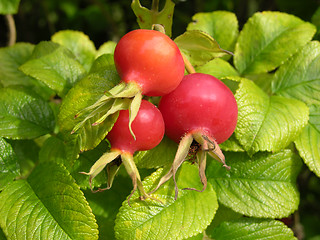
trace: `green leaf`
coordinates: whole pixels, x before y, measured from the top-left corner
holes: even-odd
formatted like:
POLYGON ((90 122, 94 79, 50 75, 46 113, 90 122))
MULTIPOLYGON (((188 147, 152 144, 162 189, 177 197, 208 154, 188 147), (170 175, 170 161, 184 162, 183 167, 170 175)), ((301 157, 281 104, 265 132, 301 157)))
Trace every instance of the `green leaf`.
POLYGON ((102 55, 105 54, 114 54, 114 51, 117 43, 112 41, 108 41, 104 43, 99 47, 98 51, 97 49, 96 58, 97 58, 102 55))
POLYGON ((217 194, 219 202, 230 208, 234 211, 252 217, 279 218, 286 217, 292 213, 298 208, 299 200, 299 195, 296 184, 296 178, 300 170, 301 164, 300 159, 289 150, 284 150, 274 154, 266 153, 259 153, 251 157, 244 153, 240 153, 224 152, 227 163, 232 168, 228 171, 220 166, 222 165, 216 161, 209 161, 207 169, 207 179, 211 183, 217 194))
POLYGON ((309 108, 302 102, 294 99, 290 99, 278 96, 272 96, 270 97, 265 93, 251 81, 246 79, 242 79, 238 90, 235 96, 238 106, 238 123, 235 131, 235 135, 238 140, 243 146, 245 150, 252 154, 259 151, 277 151, 284 148, 299 136, 303 128, 308 123, 309 108))
POLYGON ((64 96, 68 91, 77 81, 83 77, 86 72, 83 66, 77 61, 72 53, 66 48, 55 43, 51 42, 40 42, 35 48, 32 57, 32 59, 23 64, 19 69, 27 75, 32 77, 46 84, 50 88, 56 92, 60 96, 64 96))
POLYGON ((320 142, 320 105, 310 105, 310 117, 308 125, 304 128, 301 135, 295 140, 295 144, 298 150, 300 155, 310 170, 314 172, 320 178, 320 148, 319 150, 320 142))
POLYGON ((10 144, 5 141, 4 139, 0 137, 0 191, 10 182, 18 176, 20 175, 20 171, 17 157, 12 148, 10 144))
POLYGON ((216 228, 209 232, 207 231, 208 236, 216 240, 252 240, 263 240, 267 239, 288 240, 294 240, 296 239, 291 229, 289 228, 283 223, 279 221, 268 219, 243 218, 241 219, 224 222, 216 228))
MULTIPOLYGON (((117 239, 176 239, 178 240, 193 236, 203 231, 209 224, 212 220, 218 207, 216 199, 216 195, 210 184, 204 192, 188 191, 190 190, 180 191, 178 199, 174 202, 174 184, 170 180, 151 196, 163 201, 163 204, 153 200, 148 199, 144 201, 139 200, 137 192, 133 194, 131 202, 131 207, 129 207, 127 201, 124 202, 117 216, 115 228, 115 234, 117 239)), ((197 168, 189 164, 184 164, 178 178, 178 184, 179 188, 190 187, 195 187, 202 190, 202 185, 199 180, 197 168)), ((150 191, 155 184, 165 172, 161 168, 143 181, 146 191, 150 191)))
POLYGON ((311 40, 315 32, 315 27, 311 24, 303 21, 295 16, 284 13, 276 12, 257 12, 247 21, 239 35, 235 50, 234 63, 238 71, 243 74, 254 73, 261 73, 273 70, 283 63, 301 47, 311 40))
POLYGON ((215 39, 223 49, 230 51, 234 51, 234 47, 239 34, 237 17, 234 13, 225 11, 216 11, 208 13, 199 13, 195 14, 192 18, 193 22, 189 23, 186 30, 200 30, 207 33, 215 39))
POLYGON ((5 190, 0 193, 0 214, 1 212, 0 225, 9 239, 91 239, 98 239, 98 234, 96 222, 89 206, 81 191, 67 171, 60 165, 51 163, 49 164, 41 164, 37 166, 27 180, 18 180, 7 186, 5 190))
POLYGON ((174 39, 175 42, 183 54, 184 53, 188 58, 191 64, 194 65, 202 65, 215 58, 220 57, 226 54, 228 51, 221 49, 217 41, 208 34, 204 32, 197 30, 191 30, 186 32, 174 39))
POLYGON ((96 49, 93 42, 89 39, 89 37, 82 32, 78 31, 70 30, 64 30, 56 33, 51 37, 51 40, 67 48, 73 53, 76 58, 84 67, 88 72, 95 58, 96 54, 96 49))
POLYGON ((216 214, 213 220, 206 230, 206 233, 210 232, 222 223, 228 221, 235 220, 240 218, 244 216, 243 215, 234 211, 231 209, 221 204, 220 204, 216 214))
POLYGON ((106 191, 97 193, 93 193, 90 191, 86 191, 85 195, 94 214, 97 220, 99 228, 99 240, 106 240, 115 239, 114 230, 116 216, 122 203, 126 198, 129 194, 132 188, 131 181, 124 169, 121 169, 118 171, 124 170, 125 175, 118 175, 113 183, 112 188, 106 191))
MULTIPOLYGON (((39 153, 40 149, 39 144, 34 141, 39 140, 39 137, 38 139, 32 140, 10 140, 8 139, 7 141, 11 146, 17 157, 18 162, 20 167, 20 178, 24 178, 30 175, 31 172, 35 167, 38 162, 39 158, 39 153)), ((47 136, 42 136, 45 137, 47 136)))
POLYGON ((47 102, 46 102, 36 94, 26 89, 20 88, 0 88, 0 136, 15 139, 31 139, 53 132, 55 125, 55 118, 52 110, 47 102))
POLYGON ((0 59, 1 63, 0 68, 0 81, 4 86, 17 85, 32 85, 32 79, 27 76, 17 69, 21 66, 21 65, 27 61, 30 57, 34 48, 34 45, 27 43, 18 43, 10 47, 0 48, 0 59))
POLYGON ((209 74, 219 79, 226 77, 233 76, 238 76, 239 74, 234 68, 231 64, 224 60, 220 58, 216 58, 212 60, 201 66, 195 68, 196 72, 202 73, 209 74))
POLYGON ((20 85, 27 86, 33 89, 37 93, 46 99, 50 99, 49 98, 52 92, 47 86, 40 82, 26 75, 19 70, 20 66, 30 59, 34 48, 34 45, 27 43, 18 43, 10 47, 1 48, 0 51, 0 85, 3 85, 3 87, 6 87, 14 85, 20 85))
POLYGON ((66 147, 66 143, 62 140, 55 136, 51 136, 44 142, 39 153, 39 162, 54 162, 63 165, 69 170, 71 167, 75 159, 68 159, 66 151, 67 151, 66 147))
POLYGON ((20 0, 1 0, 0 3, 0 14, 14 14, 18 12, 18 11, 20 0))
POLYGON ((308 105, 313 104, 320 104, 320 43, 317 41, 312 41, 305 46, 296 54, 292 58, 279 68, 275 75, 274 79, 272 83, 272 90, 275 94, 286 97, 293 98, 300 100, 304 102, 308 105))
MULTIPOLYGON (((81 153, 79 157, 75 163, 71 171, 71 175, 73 176, 77 183, 82 189, 86 189, 90 188, 89 183, 89 177, 86 175, 78 173, 81 172, 88 172, 93 164, 105 153, 109 151, 110 149, 107 142, 106 141, 102 141, 98 146, 91 150, 86 152, 81 153)), ((99 187, 103 184, 107 183, 107 176, 106 171, 102 171, 101 173, 92 180, 92 188, 99 187)))
POLYGON ((112 115, 99 125, 93 126, 91 124, 98 120, 102 116, 98 115, 89 120, 83 128, 71 135, 71 132, 75 125, 83 120, 85 116, 74 118, 78 112, 94 103, 107 91, 116 85, 120 80, 113 62, 113 56, 105 54, 100 57, 95 61, 89 74, 78 82, 69 92, 63 100, 58 117, 58 121, 60 128, 65 140, 69 141, 77 139, 80 151, 91 149, 98 145, 105 137, 112 127, 117 118, 117 115, 112 115))
MULTIPOLYGON (((137 21, 141 29, 152 29, 152 25, 155 24, 160 24, 165 28, 166 34, 170 37, 172 33, 172 21, 175 3, 171 0, 166 0, 163 8, 159 13, 158 5, 153 5, 151 10, 150 8, 150 10, 142 6, 141 5, 139 0, 133 0, 131 6, 132 9, 137 18, 137 21)), ((153 1, 154 3, 158 2, 159 4, 159 1, 153 1)))
POLYGON ((177 150, 177 144, 166 136, 164 136, 164 137, 160 144, 154 148, 150 150, 146 151, 140 151, 134 156, 134 160, 137 165, 137 167, 144 168, 157 168, 162 167, 166 165, 172 164, 174 158, 177 150))
POLYGON ((2 229, 0 227, 0 240, 7 240, 6 236, 4 234, 2 229))
POLYGON ((220 144, 219 143, 219 148, 220 146, 221 150, 226 151, 241 152, 243 152, 245 151, 237 139, 236 138, 234 133, 228 140, 220 144))
POLYGON ((313 15, 311 19, 311 23, 315 25, 317 28, 317 33, 315 37, 315 39, 319 40, 320 36, 320 8, 319 6, 313 15))

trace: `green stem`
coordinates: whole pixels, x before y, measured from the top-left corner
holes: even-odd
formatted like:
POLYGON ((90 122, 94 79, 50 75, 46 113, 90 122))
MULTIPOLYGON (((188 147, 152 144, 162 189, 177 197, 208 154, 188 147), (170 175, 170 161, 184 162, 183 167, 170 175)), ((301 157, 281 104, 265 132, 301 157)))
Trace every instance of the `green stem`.
POLYGON ((5 16, 7 23, 9 31, 9 35, 8 46, 11 46, 15 44, 16 42, 16 28, 14 19, 12 15, 10 14, 9 14, 5 15, 5 16))
POLYGON ((139 172, 134 162, 132 153, 127 152, 123 152, 121 155, 121 157, 123 164, 125 167, 127 172, 131 178, 132 179, 133 189, 131 193, 128 198, 128 204, 131 208, 130 201, 130 200, 135 191, 138 189, 142 195, 144 200, 145 199, 149 197, 149 196, 145 191, 143 187, 139 172))
POLYGON ((158 12, 159 6, 159 0, 153 0, 152 3, 152 5, 151 10, 155 12, 158 12))

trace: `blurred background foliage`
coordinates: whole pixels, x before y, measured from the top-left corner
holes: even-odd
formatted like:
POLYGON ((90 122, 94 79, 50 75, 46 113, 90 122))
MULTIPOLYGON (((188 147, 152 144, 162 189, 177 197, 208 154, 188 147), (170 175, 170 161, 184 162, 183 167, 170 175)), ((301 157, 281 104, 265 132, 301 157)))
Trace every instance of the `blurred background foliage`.
MULTIPOLYGON (((42 40, 49 40, 51 35, 57 31, 65 29, 70 29, 82 31, 90 37, 98 47, 104 42, 108 40, 112 40, 116 41, 127 32, 138 27, 135 16, 130 8, 131 0, 25 0, 21 0, 18 14, 14 16, 17 29, 17 41, 36 43, 42 40)), ((216 10, 225 10, 234 12, 237 16, 241 27, 254 12, 266 10, 281 11, 293 14, 307 21, 311 21, 314 14, 320 3, 320 0, 219 0, 174 0, 176 4, 173 28, 173 38, 184 32, 193 15, 198 12, 208 12, 216 10)), ((5 47, 7 36, 5 18, 0 17, 0 45, 5 47)), ((141 0, 141 4, 147 7, 151 6, 151 0, 141 0)), ((160 4, 165 1, 161 0, 160 4)), ((315 20, 320 21, 316 17, 315 20)))
MULTIPOLYGON (((95 44, 97 48, 106 41, 111 40, 116 41, 128 31, 138 28, 135 15, 131 9, 131 0, 21 0, 18 13, 14 15, 16 25, 18 42, 28 42, 36 44, 43 40, 50 40, 51 35, 60 30, 69 29, 81 31, 88 35, 95 44)), ((173 23, 173 38, 181 34, 185 31, 187 24, 192 21, 192 17, 195 13, 202 12, 209 12, 217 10, 227 10, 235 13, 238 19, 240 29, 247 20, 254 12, 267 10, 272 11, 280 11, 296 15, 302 19, 314 23, 320 30, 320 0, 202 0, 174 0, 176 4, 173 23)), ((294 231, 305 235, 305 239, 316 240, 320 240, 320 179, 313 174, 305 167, 302 171, 298 182, 301 195, 301 201, 299 211, 284 221, 289 225, 302 227, 294 231)), ((5 17, 0 15, 0 46, 3 47, 7 45, 8 39, 8 27, 6 23, 5 17)), ((142 5, 150 8, 151 4, 151 0, 140 0, 142 5)), ((320 39, 319 31, 314 39, 320 39)), ((165 2, 161 0, 160 4, 165 2)))

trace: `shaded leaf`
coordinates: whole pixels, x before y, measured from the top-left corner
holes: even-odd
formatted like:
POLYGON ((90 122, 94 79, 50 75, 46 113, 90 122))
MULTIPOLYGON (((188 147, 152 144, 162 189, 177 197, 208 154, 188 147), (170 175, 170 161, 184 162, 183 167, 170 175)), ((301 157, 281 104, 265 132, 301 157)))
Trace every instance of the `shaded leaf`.
POLYGON ((283 63, 301 47, 311 40, 316 31, 315 26, 296 17, 285 13, 277 12, 266 12, 257 12, 247 21, 239 35, 235 50, 234 63, 238 71, 245 74, 252 73, 261 73, 273 70, 283 63))
POLYGON ((0 191, 9 183, 18 176, 20 175, 20 171, 17 157, 9 143, 7 143, 4 139, 0 137, 0 191))
POLYGON ((274 154, 266 153, 259 153, 251 157, 244 153, 238 153, 224 152, 227 164, 232 168, 228 171, 215 161, 210 161, 207 168, 207 173, 208 181, 211 183, 217 194, 219 202, 230 208, 234 211, 252 217, 259 217, 278 218, 287 217, 298 208, 299 200, 299 194, 296 184, 296 178, 300 170, 301 164, 300 159, 289 150, 284 150, 274 154))
POLYGON ((206 233, 213 239, 218 240, 226 240, 224 239, 233 240, 262 240, 266 239, 289 240, 294 240, 296 239, 291 229, 289 228, 283 223, 279 221, 268 219, 243 218, 241 219, 224 222, 216 228, 211 231, 206 233))
POLYGON ((259 151, 277 151, 284 148, 299 136, 303 128, 308 123, 309 108, 302 102, 294 99, 290 99, 278 96, 272 96, 270 97, 265 93, 251 81, 246 79, 242 79, 238 90, 235 96, 238 106, 238 123, 235 131, 235 135, 238 140, 243 146, 245 150, 252 154, 259 151))
POLYGON ((38 163, 39 157, 39 153, 40 149, 39 145, 35 141, 40 139, 38 138, 39 139, 31 140, 9 140, 8 138, 7 142, 11 145, 14 152, 17 157, 18 162, 20 167, 20 178, 24 178, 28 176, 34 168, 37 163, 38 163))
POLYGON ((166 136, 165 135, 162 141, 161 141, 159 145, 152 149, 147 151, 138 151, 134 157, 134 161, 136 162, 137 166, 137 167, 144 168, 157 168, 162 167, 169 164, 172 164, 174 158, 177 150, 177 144, 166 136))
POLYGON ((310 170, 314 172, 320 178, 320 148, 319 150, 320 142, 320 105, 310 105, 310 117, 308 125, 304 128, 301 135, 295 140, 295 144, 298 150, 300 155, 310 170))
POLYGON ((48 164, 41 164, 37 166, 27 180, 18 180, 9 185, 4 191, 0 193, 0 214, 1 212, 0 225, 9 239, 98 239, 98 234, 96 222, 90 208, 81 191, 67 171, 60 165, 52 163, 48 164))
POLYGON ((114 229, 116 216, 122 203, 126 198, 129 194, 132 188, 131 180, 127 174, 123 168, 118 172, 120 173, 116 178, 113 184, 112 188, 106 191, 97 193, 93 193, 90 191, 86 191, 85 195, 94 214, 97 220, 99 227, 99 240, 104 240, 115 239, 115 234, 114 229), (120 175, 123 172, 125 172, 124 174, 120 175))
POLYGON ((53 112, 48 103, 41 98, 36 94, 24 88, 0 88, 0 135, 3 137, 15 139, 30 139, 38 137, 45 134, 53 132, 55 125, 55 118, 53 112))
MULTIPOLYGON (((209 184, 207 189, 201 193, 194 191, 180 191, 178 199, 174 202, 174 184, 170 181, 165 184, 151 196, 163 201, 163 204, 153 200, 148 199, 144 201, 139 200, 137 192, 133 194, 131 202, 131 207, 129 207, 127 201, 124 202, 117 216, 115 228, 116 239, 182 239, 193 236, 203 231, 209 224, 212 220, 218 207, 215 193, 209 184)), ((197 168, 189 164, 184 164, 180 172, 178 179, 178 184, 179 188, 190 187, 195 187, 202 190, 202 185, 199 180, 197 168)), ((156 183, 165 172, 160 169, 154 173, 143 182, 145 189, 149 192, 153 186, 154 188, 156 183)))

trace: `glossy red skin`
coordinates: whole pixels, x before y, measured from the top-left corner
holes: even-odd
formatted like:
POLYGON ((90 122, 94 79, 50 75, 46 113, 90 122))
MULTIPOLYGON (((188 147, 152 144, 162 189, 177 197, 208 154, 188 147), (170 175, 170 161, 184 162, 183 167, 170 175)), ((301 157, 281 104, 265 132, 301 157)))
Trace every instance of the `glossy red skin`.
POLYGON ((165 96, 160 100, 159 107, 165 121, 166 133, 170 138, 177 142, 186 134, 196 131, 202 131, 217 141, 217 143, 221 143, 228 139, 231 136, 235 129, 237 121, 238 111, 237 104, 233 94, 227 86, 218 79, 208 74, 194 73, 185 76, 180 85, 172 92, 165 96))
POLYGON ((114 56, 114 60, 116 68, 123 82, 136 82, 140 87, 144 95, 151 96, 162 96, 170 92, 176 88, 182 80, 184 73, 184 62, 180 51, 175 43, 166 35, 160 32, 153 30, 138 29, 130 32, 123 36, 118 43, 115 49, 114 56))
POLYGON ((132 129, 136 137, 135 141, 129 130, 129 110, 124 110, 120 111, 119 116, 111 131, 108 133, 107 138, 110 142, 112 149, 117 149, 123 152, 128 152, 132 154, 137 151, 140 151, 152 149, 160 143, 162 139, 164 134, 165 128, 164 122, 161 114, 158 108, 151 103, 145 100, 142 100, 140 108, 137 115, 132 124, 132 129))

